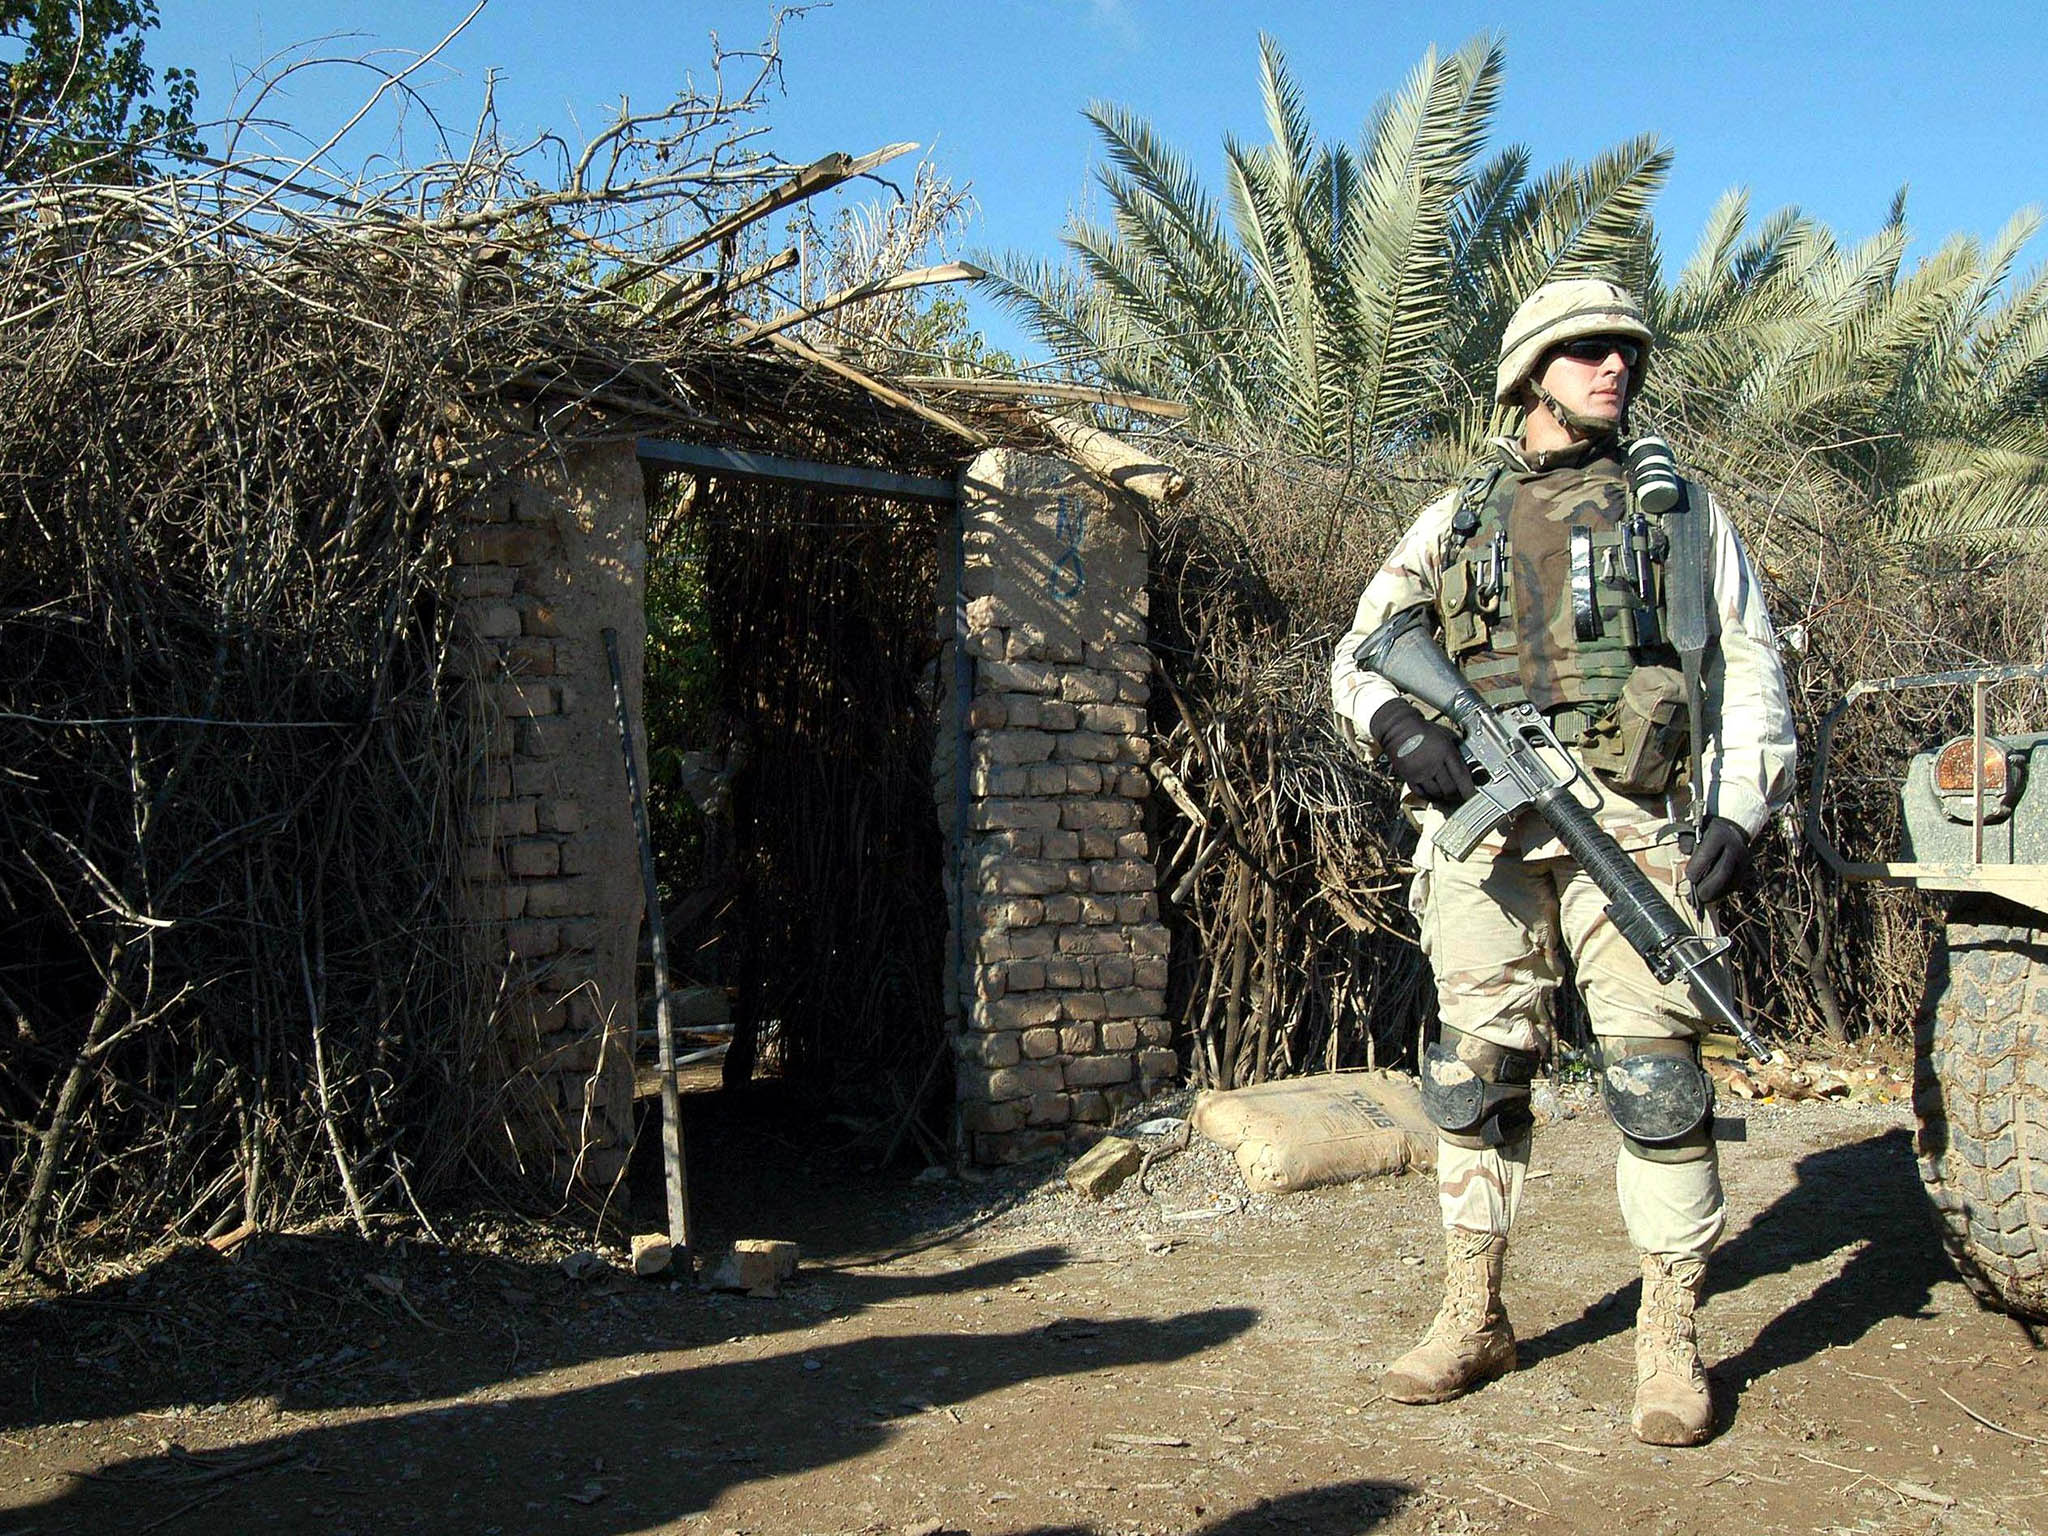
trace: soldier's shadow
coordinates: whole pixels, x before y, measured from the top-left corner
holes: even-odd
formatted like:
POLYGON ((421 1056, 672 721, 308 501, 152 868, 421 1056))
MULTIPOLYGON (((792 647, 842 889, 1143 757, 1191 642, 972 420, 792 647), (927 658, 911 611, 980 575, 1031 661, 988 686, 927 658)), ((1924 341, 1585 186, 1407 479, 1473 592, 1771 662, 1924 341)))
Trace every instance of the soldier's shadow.
MULTIPOLYGON (((1717 1250, 1709 1267, 1708 1300, 1852 1249, 1836 1271, 1764 1325, 1742 1351, 1708 1366, 1722 1423, 1730 1416, 1736 1392, 1750 1380, 1858 1339, 1885 1318, 1925 1315, 1935 1285, 1955 1275, 1920 1187, 1910 1133, 1903 1130, 1810 1154, 1795 1164, 1795 1185, 1717 1250)), ((1519 1343, 1518 1352, 1526 1362, 1551 1357, 1632 1331, 1641 1290, 1637 1280, 1594 1300, 1578 1316, 1519 1343)))

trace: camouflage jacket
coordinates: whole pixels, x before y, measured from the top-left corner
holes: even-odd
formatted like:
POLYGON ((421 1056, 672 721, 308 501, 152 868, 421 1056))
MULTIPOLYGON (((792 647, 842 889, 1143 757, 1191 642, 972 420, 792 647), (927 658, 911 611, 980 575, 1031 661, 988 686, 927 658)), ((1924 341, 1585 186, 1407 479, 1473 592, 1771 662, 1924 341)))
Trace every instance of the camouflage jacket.
MULTIPOLYGON (((1712 589, 1719 614, 1719 641, 1707 652, 1704 679, 1706 811, 1736 821, 1753 839, 1791 790, 1796 748, 1786 685, 1757 577, 1733 527, 1710 495, 1706 500, 1713 560, 1712 589)), ((1360 597, 1351 629, 1338 644, 1331 674, 1336 713, 1365 738, 1373 713, 1399 694, 1385 679, 1356 665, 1355 654, 1363 638, 1396 612, 1421 604, 1435 606, 1443 573, 1459 558, 1461 542, 1451 528, 1460 495, 1455 488, 1425 507, 1360 597)), ((1599 818, 1625 847, 1644 847, 1674 835, 1664 801, 1639 800, 1610 791, 1589 778, 1587 802, 1597 795, 1599 818)), ((1546 857, 1563 851, 1540 825, 1522 829, 1525 857, 1546 857)), ((1547 467, 1527 461, 1512 440, 1495 440, 1494 447, 1525 472, 1547 467)), ((1497 851, 1505 844, 1497 835, 1487 846, 1497 851)))

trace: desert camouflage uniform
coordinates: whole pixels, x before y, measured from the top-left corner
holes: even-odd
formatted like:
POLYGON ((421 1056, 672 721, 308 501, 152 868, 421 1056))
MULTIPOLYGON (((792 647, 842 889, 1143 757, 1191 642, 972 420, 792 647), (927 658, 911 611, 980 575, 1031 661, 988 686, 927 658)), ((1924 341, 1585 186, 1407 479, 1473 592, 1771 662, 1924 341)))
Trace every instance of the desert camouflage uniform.
MULTIPOLYGON (((1450 859, 1432 841, 1444 814, 1411 795, 1406 805, 1421 827, 1413 899, 1446 1025, 1504 1048, 1548 1052, 1562 948, 1570 954, 1592 1028, 1601 1037, 1689 1038, 1702 1029, 1701 1015, 1682 981, 1661 986, 1604 914, 1606 899, 1533 811, 1488 839, 1464 861, 1450 859)), ((1502 670, 1502 651, 1457 658, 1482 692, 1518 689, 1548 713, 1583 702, 1589 692, 1573 655, 1566 528, 1575 521, 1605 531, 1621 513, 1620 469, 1612 450, 1586 444, 1530 459, 1509 439, 1493 443, 1513 484, 1511 588, 1517 599, 1506 656, 1521 652, 1522 665, 1502 670), (1528 598, 1534 592, 1550 598, 1549 614, 1528 598)), ((1705 810, 1737 823, 1753 840, 1791 784, 1795 744, 1785 686, 1758 582, 1726 516, 1695 486, 1708 518, 1720 642, 1709 649, 1705 670, 1705 810)), ((1462 560, 1464 542, 1451 528, 1461 498, 1455 489, 1424 510, 1366 589, 1333 664, 1333 698, 1338 715, 1364 736, 1372 716, 1399 691, 1353 660, 1361 640, 1400 610, 1437 603, 1444 572, 1462 560)), ((1711 1142, 1690 1161, 1652 1161, 1623 1152, 1616 1165, 1620 1202, 1631 1237, 1641 1251, 1678 1260, 1702 1260, 1720 1236, 1725 1207, 1711 1142)), ((1480 1149, 1440 1140, 1440 1195, 1445 1226, 1505 1235, 1519 1201, 1530 1146, 1526 1131, 1503 1146, 1480 1149)), ((1689 917, 1680 884, 1679 820, 1690 807, 1617 793, 1588 772, 1580 792, 1602 825, 1689 917)))

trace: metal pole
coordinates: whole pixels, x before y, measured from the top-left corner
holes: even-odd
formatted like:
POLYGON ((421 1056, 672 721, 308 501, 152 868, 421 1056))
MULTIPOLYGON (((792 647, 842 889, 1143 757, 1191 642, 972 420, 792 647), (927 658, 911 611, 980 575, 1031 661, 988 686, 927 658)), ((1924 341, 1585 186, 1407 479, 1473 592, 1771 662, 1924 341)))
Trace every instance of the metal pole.
POLYGON ((669 1233, 674 1259, 686 1277, 692 1272, 690 1222, 680 1123, 680 1114, 666 956, 666 942, 645 800, 626 701, 615 628, 602 630, 639 854, 649 932, 656 1001, 658 1056, 663 1125, 663 1157, 669 1233))

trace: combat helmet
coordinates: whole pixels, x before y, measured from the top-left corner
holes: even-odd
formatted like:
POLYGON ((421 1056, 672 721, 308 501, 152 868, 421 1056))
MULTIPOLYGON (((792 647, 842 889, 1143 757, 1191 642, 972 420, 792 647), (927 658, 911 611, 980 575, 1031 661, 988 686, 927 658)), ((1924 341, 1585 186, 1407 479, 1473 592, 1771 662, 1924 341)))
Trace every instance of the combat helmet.
POLYGON ((1635 298, 1614 282, 1597 278, 1568 278, 1544 283, 1528 296, 1517 309, 1504 332, 1496 378, 1495 400, 1502 405, 1515 405, 1521 385, 1530 381, 1539 360, 1553 347, 1579 337, 1597 335, 1623 336, 1636 340, 1644 350, 1629 379, 1629 398, 1634 399, 1647 366, 1652 339, 1635 298))

